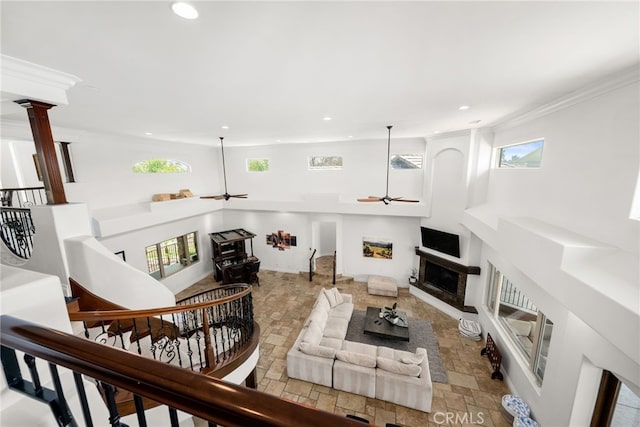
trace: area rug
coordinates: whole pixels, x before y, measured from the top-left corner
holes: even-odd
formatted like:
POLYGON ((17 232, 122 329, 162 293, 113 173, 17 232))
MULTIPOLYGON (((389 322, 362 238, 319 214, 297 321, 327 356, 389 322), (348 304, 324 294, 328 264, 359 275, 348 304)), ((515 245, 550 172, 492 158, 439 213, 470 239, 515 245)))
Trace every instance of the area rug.
POLYGON ((448 383, 448 377, 443 365, 439 350, 439 346, 430 321, 422 319, 409 318, 409 342, 382 338, 372 335, 364 334, 364 326, 366 315, 366 311, 354 310, 350 321, 345 339, 351 341, 359 342, 377 346, 384 346, 400 350, 415 352, 416 348, 421 347, 427 350, 430 372, 432 381, 442 383, 448 383))

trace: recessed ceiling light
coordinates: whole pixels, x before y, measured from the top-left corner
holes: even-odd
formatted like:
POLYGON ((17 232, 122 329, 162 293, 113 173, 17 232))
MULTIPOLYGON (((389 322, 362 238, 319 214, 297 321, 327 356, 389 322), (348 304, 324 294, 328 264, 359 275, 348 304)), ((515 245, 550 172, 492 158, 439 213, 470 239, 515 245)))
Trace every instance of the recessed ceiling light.
POLYGON ((326 116, 322 118, 324 119, 322 120, 326 121, 330 121, 333 119, 330 117, 326 116))
POLYGON ((148 136, 150 136, 154 134, 151 132, 145 132, 144 134, 148 136))
POLYGON ((183 18, 192 20, 198 18, 198 11, 191 5, 187 3, 183 2, 174 2, 171 6, 174 13, 179 16, 183 18))
POLYGON ((351 135, 349 135, 348 138, 353 138, 353 136, 351 135))
POLYGON ((277 139, 276 142, 278 142, 278 143, 282 141, 279 139, 277 139))
POLYGON ((442 131, 436 130, 432 132, 435 134, 437 134, 441 132, 442 131))
POLYGON ((225 129, 225 130, 229 129, 229 126, 225 125, 221 126, 221 129, 225 129))
POLYGON ((459 107, 459 110, 466 110, 470 108, 471 107, 467 105, 463 105, 459 107))

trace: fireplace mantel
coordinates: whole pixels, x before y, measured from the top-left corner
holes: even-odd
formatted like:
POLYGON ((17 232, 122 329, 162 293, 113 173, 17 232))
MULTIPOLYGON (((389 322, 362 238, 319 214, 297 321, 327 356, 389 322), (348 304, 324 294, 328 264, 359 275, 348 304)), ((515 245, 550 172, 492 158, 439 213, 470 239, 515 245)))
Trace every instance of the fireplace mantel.
POLYGON ((470 274, 479 275, 481 270, 479 266, 466 266, 437 256, 423 251, 419 247, 415 247, 415 252, 420 258, 419 278, 417 282, 413 285, 425 292, 464 312, 478 313, 474 306, 467 306, 464 304, 466 291, 467 277, 470 274), (446 290, 427 280, 427 270, 431 264, 452 272, 457 275, 457 285, 455 293, 446 290))

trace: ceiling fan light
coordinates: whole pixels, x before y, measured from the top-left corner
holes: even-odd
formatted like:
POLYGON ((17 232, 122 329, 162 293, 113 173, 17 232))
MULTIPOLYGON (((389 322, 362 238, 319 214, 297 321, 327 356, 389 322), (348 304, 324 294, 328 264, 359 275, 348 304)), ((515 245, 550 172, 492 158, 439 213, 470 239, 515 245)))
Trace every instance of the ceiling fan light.
POLYGON ((171 6, 174 13, 182 18, 192 20, 198 18, 199 14, 195 7, 190 4, 183 2, 174 2, 171 6))

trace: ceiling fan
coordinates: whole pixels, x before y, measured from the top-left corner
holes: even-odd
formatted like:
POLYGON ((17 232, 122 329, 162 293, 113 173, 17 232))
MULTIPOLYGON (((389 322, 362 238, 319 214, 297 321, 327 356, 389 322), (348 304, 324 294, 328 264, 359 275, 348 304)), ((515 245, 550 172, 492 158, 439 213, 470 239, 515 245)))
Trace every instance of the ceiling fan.
POLYGON ((393 201, 414 203, 418 203, 420 200, 413 200, 405 199, 402 197, 391 197, 388 195, 389 179, 390 157, 390 135, 392 126, 387 126, 388 132, 388 137, 387 164, 386 187, 386 191, 385 196, 382 197, 370 196, 366 198, 360 198, 356 201, 363 202, 382 202, 386 205, 393 201))
POLYGON ((223 171, 224 181, 225 193, 220 195, 204 196, 200 196, 201 199, 229 200, 231 198, 247 198, 249 194, 236 194, 232 195, 228 193, 227 188, 225 161, 223 141, 224 137, 219 137, 221 143, 222 155, 223 171))

